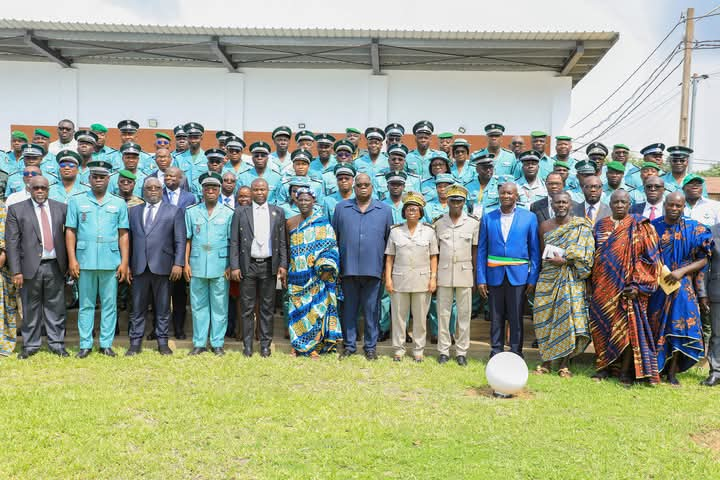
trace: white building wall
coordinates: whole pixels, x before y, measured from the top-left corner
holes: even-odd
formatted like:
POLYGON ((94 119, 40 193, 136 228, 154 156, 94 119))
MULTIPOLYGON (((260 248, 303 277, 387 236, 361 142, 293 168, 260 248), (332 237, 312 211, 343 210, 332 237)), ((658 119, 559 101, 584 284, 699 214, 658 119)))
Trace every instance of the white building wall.
POLYGON ((0 113, 0 142, 4 147, 11 124, 56 124, 59 119, 69 117, 82 127, 98 122, 113 128, 120 119, 132 118, 148 129, 150 119, 158 120, 157 128, 169 128, 188 121, 198 121, 210 129, 226 129, 240 133, 246 131, 270 131, 280 124, 287 124, 296 130, 301 122, 313 131, 342 131, 347 125, 362 128, 369 125, 383 126, 390 122, 400 122, 409 129, 416 120, 427 119, 433 121, 438 131, 465 128, 467 134, 482 134, 484 125, 493 121, 505 124, 508 134, 529 134, 530 130, 541 129, 561 134, 570 111, 570 79, 548 73, 454 72, 390 71, 377 77, 365 70, 306 70, 248 69, 243 73, 232 73, 216 68, 194 68, 82 65, 67 70, 49 63, 1 62, 0 91, 3 97, 0 113))

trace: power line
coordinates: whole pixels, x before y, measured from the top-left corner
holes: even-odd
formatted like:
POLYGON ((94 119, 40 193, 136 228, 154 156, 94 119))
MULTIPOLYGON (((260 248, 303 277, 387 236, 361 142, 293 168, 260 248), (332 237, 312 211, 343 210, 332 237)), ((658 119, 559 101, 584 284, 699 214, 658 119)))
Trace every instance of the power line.
POLYGON ((664 43, 684 20, 681 18, 670 30, 660 42, 643 61, 620 85, 598 105, 591 111, 578 121, 571 125, 571 129, 584 121, 603 106, 637 74, 641 69, 660 48, 664 43))
POLYGON ((661 102, 652 107, 647 111, 637 115, 631 117, 629 116, 624 124, 625 128, 636 123, 640 120, 644 118, 665 106, 669 104, 673 100, 680 96, 681 92, 679 89, 678 91, 666 98, 661 102))

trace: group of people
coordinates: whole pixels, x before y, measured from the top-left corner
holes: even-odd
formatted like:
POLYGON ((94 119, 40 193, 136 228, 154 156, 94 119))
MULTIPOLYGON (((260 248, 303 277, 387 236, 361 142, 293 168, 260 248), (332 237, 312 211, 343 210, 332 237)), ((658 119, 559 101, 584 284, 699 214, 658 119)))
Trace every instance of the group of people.
POLYGON ((272 132, 272 144, 260 140, 247 147, 242 138, 226 131, 217 132, 215 148, 201 149, 205 129, 196 121, 175 127, 173 135, 157 132, 152 155, 135 142, 139 124, 129 119, 118 123, 122 143, 117 151, 104 143, 108 129, 99 123, 78 131, 71 120, 61 120, 54 143, 49 132, 37 128, 31 139, 21 131, 12 132, 10 151, 0 157, 0 182, 4 195, 1 254, 0 353, 9 354, 14 349, 16 321, 22 315, 23 359, 39 351, 43 328, 51 351, 65 357, 65 302, 61 285, 74 284, 79 304, 80 359, 92 353, 96 302, 100 298, 99 352, 112 357, 119 296, 131 299, 129 356, 141 353, 149 309, 153 315, 152 335, 161 354, 173 353, 168 345, 171 323, 177 338, 183 338, 188 291, 192 315, 193 356, 209 350, 222 356, 225 335, 234 330, 236 304, 245 354, 251 356, 256 335, 262 356, 270 356, 276 300, 281 303, 293 354, 317 357, 342 343, 341 359, 356 354, 362 311, 364 355, 376 360, 378 342, 392 337, 393 359, 402 361, 407 341, 413 342, 412 358, 422 362, 428 333, 438 343, 439 363, 448 363, 453 343, 457 364, 467 365, 471 317, 485 306, 491 323, 491 356, 509 348, 522 356, 524 312, 531 308, 541 362, 535 372, 547 375, 557 361, 559 376, 570 377, 569 361, 592 342, 597 355, 598 380, 616 374, 624 384, 640 380, 678 382, 677 376, 705 355, 701 317, 713 318, 708 385, 720 384, 720 296, 711 280, 720 273, 710 265, 720 219, 720 204, 707 198, 703 177, 687 172, 690 148, 668 147, 659 143, 643 148, 641 165, 630 164, 628 146, 590 143, 584 159, 574 159, 571 137, 557 136, 554 156, 547 156, 548 134, 532 131, 529 150, 522 137, 513 137, 507 150, 501 145, 505 127, 495 122, 486 126, 487 148, 473 150, 469 142, 450 133, 437 134, 439 149, 430 148, 435 126, 428 120, 413 125, 414 150, 402 143, 406 128, 394 122, 384 128, 348 129, 343 139, 282 126, 272 132))

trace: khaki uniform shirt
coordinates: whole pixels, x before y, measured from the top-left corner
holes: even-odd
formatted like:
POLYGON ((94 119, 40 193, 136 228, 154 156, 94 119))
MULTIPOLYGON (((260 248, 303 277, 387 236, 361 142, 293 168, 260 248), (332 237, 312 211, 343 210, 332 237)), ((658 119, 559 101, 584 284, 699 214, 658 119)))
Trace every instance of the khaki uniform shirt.
POLYGON ((439 246, 439 256, 437 285, 443 287, 473 287, 475 274, 472 263, 472 251, 477 248, 479 233, 479 219, 463 212, 455 225, 448 214, 441 216, 434 224, 439 246))
POLYGON ((427 291, 430 279, 430 256, 438 254, 438 247, 436 235, 433 227, 422 222, 417 225, 414 235, 411 236, 406 223, 395 226, 391 229, 386 248, 385 254, 395 256, 392 274, 393 289, 398 292, 423 292, 427 291))

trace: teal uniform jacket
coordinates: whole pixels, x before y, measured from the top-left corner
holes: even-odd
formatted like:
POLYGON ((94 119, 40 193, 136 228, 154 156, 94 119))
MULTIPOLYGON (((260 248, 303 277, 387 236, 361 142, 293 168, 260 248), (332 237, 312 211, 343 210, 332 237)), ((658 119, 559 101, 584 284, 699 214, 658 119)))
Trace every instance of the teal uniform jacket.
MULTIPOLYGON (((14 193, 25 189, 25 184, 23 180, 23 170, 17 170, 8 176, 6 185, 5 190, 5 198, 14 193)), ((46 178, 50 186, 51 186, 58 182, 58 178, 56 175, 45 172, 42 172, 42 176, 46 178)))
POLYGON ((313 176, 320 177, 324 174, 328 172, 333 173, 334 168, 337 164, 337 160, 335 155, 331 154, 330 158, 328 160, 326 165, 323 165, 319 157, 316 157, 311 161, 309 169, 309 174, 313 176))
POLYGON ((13 174, 17 167, 17 160, 15 159, 14 152, 11 151, 7 152, 0 151, 0 170, 1 170, 9 174, 13 174))
POLYGON ((111 158, 114 153, 119 151, 115 149, 106 145, 104 145, 100 150, 92 154, 92 160, 95 161, 100 161, 98 160, 107 161, 113 163, 111 158))
POLYGON ((464 186, 471 182, 476 178, 477 174, 475 169, 470 166, 469 162, 466 162, 463 167, 463 171, 459 173, 456 162, 451 165, 451 173, 459 184, 464 186))
MULTIPOLYGON (((235 174, 238 181, 238 189, 240 185, 239 181, 241 175, 251 170, 254 170, 254 166, 248 164, 241 160, 238 164, 237 170, 230 161, 226 162, 222 169, 222 174, 229 171, 235 174)), ((267 171, 275 171, 279 174, 273 165, 273 169, 268 163, 267 171)), ((282 176, 279 177, 282 178, 282 176)))
MULTIPOLYGON (((337 191, 325 197, 323 207, 326 215, 331 222, 335 210, 336 204, 343 200, 344 200, 338 191, 337 191)), ((350 199, 355 198, 354 191, 351 191, 350 199)))
MULTIPOLYGON (((612 194, 615 190, 611 189, 611 188, 607 182, 604 182, 602 188, 603 192, 601 198, 601 202, 606 203, 604 204, 610 205, 610 198, 612 194)), ((634 203, 634 197, 637 198, 637 195, 633 195, 634 187, 627 186, 623 181, 617 189, 622 189, 626 191, 630 195, 631 203, 634 203)))
MULTIPOLYGON (((316 205, 322 205, 324 201, 325 193, 324 181, 309 175, 305 177, 310 185, 310 188, 314 191, 316 196, 315 201, 316 205)), ((292 176, 288 176, 281 182, 275 193, 275 204, 281 206, 286 203, 288 203, 289 197, 289 186, 292 176)))
POLYGON ((389 167, 388 160, 388 156, 386 152, 380 152, 374 163, 371 159, 369 153, 368 153, 357 158, 354 163, 357 173, 364 173, 368 175, 372 178, 381 171, 386 171, 389 167))
POLYGON ((75 195, 89 191, 90 189, 89 185, 83 184, 77 177, 69 193, 67 192, 61 180, 50 187, 48 197, 53 200, 67 204, 70 198, 75 195))
POLYGON ((481 193, 480 188, 480 183, 477 177, 471 182, 465 186, 468 190, 468 197, 467 201, 468 209, 473 215, 480 217, 486 212, 499 208, 499 181, 497 177, 493 176, 485 187, 481 193))
POLYGON ((292 165, 291 154, 288 150, 285 155, 284 160, 280 160, 279 156, 278 156, 277 152, 272 152, 269 157, 271 163, 276 167, 275 169, 282 175, 284 171, 288 170, 288 171, 292 170, 292 165))
POLYGON ((217 203, 210 216, 204 203, 200 203, 186 209, 185 215, 187 239, 192 241, 189 257, 189 264, 191 268, 193 277, 200 278, 217 278, 223 276, 229 265, 229 244, 233 211, 230 207, 217 203))
POLYGON ((205 155, 204 150, 200 149, 193 159, 193 157, 190 150, 187 150, 181 154, 176 158, 178 166, 184 173, 189 185, 190 185, 204 173, 208 171, 207 163, 207 159, 205 155))
MULTIPOLYGON (((114 172, 125 168, 122 158, 122 154, 119 150, 115 150, 112 152, 108 153, 104 159, 113 165, 112 169, 114 172)), ((148 168, 149 165, 155 165, 155 167, 145 173, 150 173, 157 168, 155 163, 151 156, 145 152, 141 152, 139 156, 137 170, 145 172, 148 168)), ((93 155, 93 159, 95 159, 95 155, 93 155)))
MULTIPOLYGON (((267 201, 270 203, 274 204, 277 189, 279 188, 282 181, 282 177, 277 171, 267 168, 262 178, 267 181, 269 190, 267 201)), ((250 187, 253 181, 259 177, 257 171, 254 167, 237 176, 236 191, 242 186, 246 186, 250 187)))
POLYGON ((404 204, 402 201, 396 206, 389 196, 381 201, 388 205, 392 209, 393 224, 398 224, 403 223, 406 221, 402 216, 402 209, 404 204))
MULTIPOLYGON (((494 175, 498 176, 505 175, 511 175, 515 177, 514 171, 515 171, 516 165, 520 165, 516 158, 514 153, 504 148, 501 148, 498 154, 494 159, 494 175)), ((476 152, 478 154, 488 153, 487 148, 476 152)))
POLYGON ((425 199, 426 203, 437 199, 437 194, 435 177, 431 177, 426 179, 422 180, 420 187, 420 191, 425 199))
MULTIPOLYGON (((388 195, 388 189, 385 174, 390 170, 385 170, 377 173, 373 179, 373 186, 376 198, 379 200, 384 200, 388 195)), ((417 192, 421 192, 421 177, 411 172, 407 172, 407 177, 404 190, 406 192, 412 191, 417 192)))
MULTIPOLYGON (((643 184, 642 179, 640 175, 640 168, 628 162, 625 166, 626 166, 626 170, 624 174, 624 179, 623 181, 625 185, 636 188, 641 187, 643 184)), ((601 173, 601 178, 606 178, 607 167, 603 166, 601 173)))
POLYGON ((538 176, 536 185, 531 187, 524 176, 516 180, 516 184, 518 188, 519 198, 518 203, 528 209, 529 209, 531 204, 548 196, 544 181, 538 176))
POLYGON ((430 176, 429 167, 429 160, 435 155, 442 153, 438 150, 434 150, 429 148, 423 156, 417 149, 408 152, 405 163, 409 171, 417 175, 422 179, 426 179, 430 176))
MULTIPOLYGON (((135 185, 133 190, 133 194, 137 196, 142 197, 143 191, 143 187, 144 179, 148 176, 138 168, 136 172, 134 172, 136 176, 135 185)), ((119 195, 119 188, 118 184, 119 178, 119 173, 114 171, 110 176, 108 191, 115 195, 119 195)))
POLYGON ((125 201, 119 197, 107 192, 100 203, 91 190, 73 196, 69 199, 65 227, 75 229, 77 239, 76 250, 76 256, 81 270, 116 270, 120 264, 121 258, 118 241, 119 229, 129 229, 128 211, 125 201))
MULTIPOLYGON (((661 176, 665 183, 665 190, 671 193, 677 191, 682 191, 682 181, 677 182, 675 178, 672 174, 672 172, 668 172, 661 176)), ((707 197, 707 190, 706 185, 707 184, 703 183, 702 194, 703 197, 707 197)))
MULTIPOLYGON (((540 159, 539 164, 538 176, 544 181, 549 173, 554 172, 554 164, 556 160, 555 157, 549 157, 543 153, 543 157, 540 159)), ((513 169, 512 175, 516 178, 519 178, 523 175, 522 170, 522 162, 517 161, 513 169)), ((569 160, 573 160, 570 169, 572 171, 576 160, 569 157, 569 160)))

